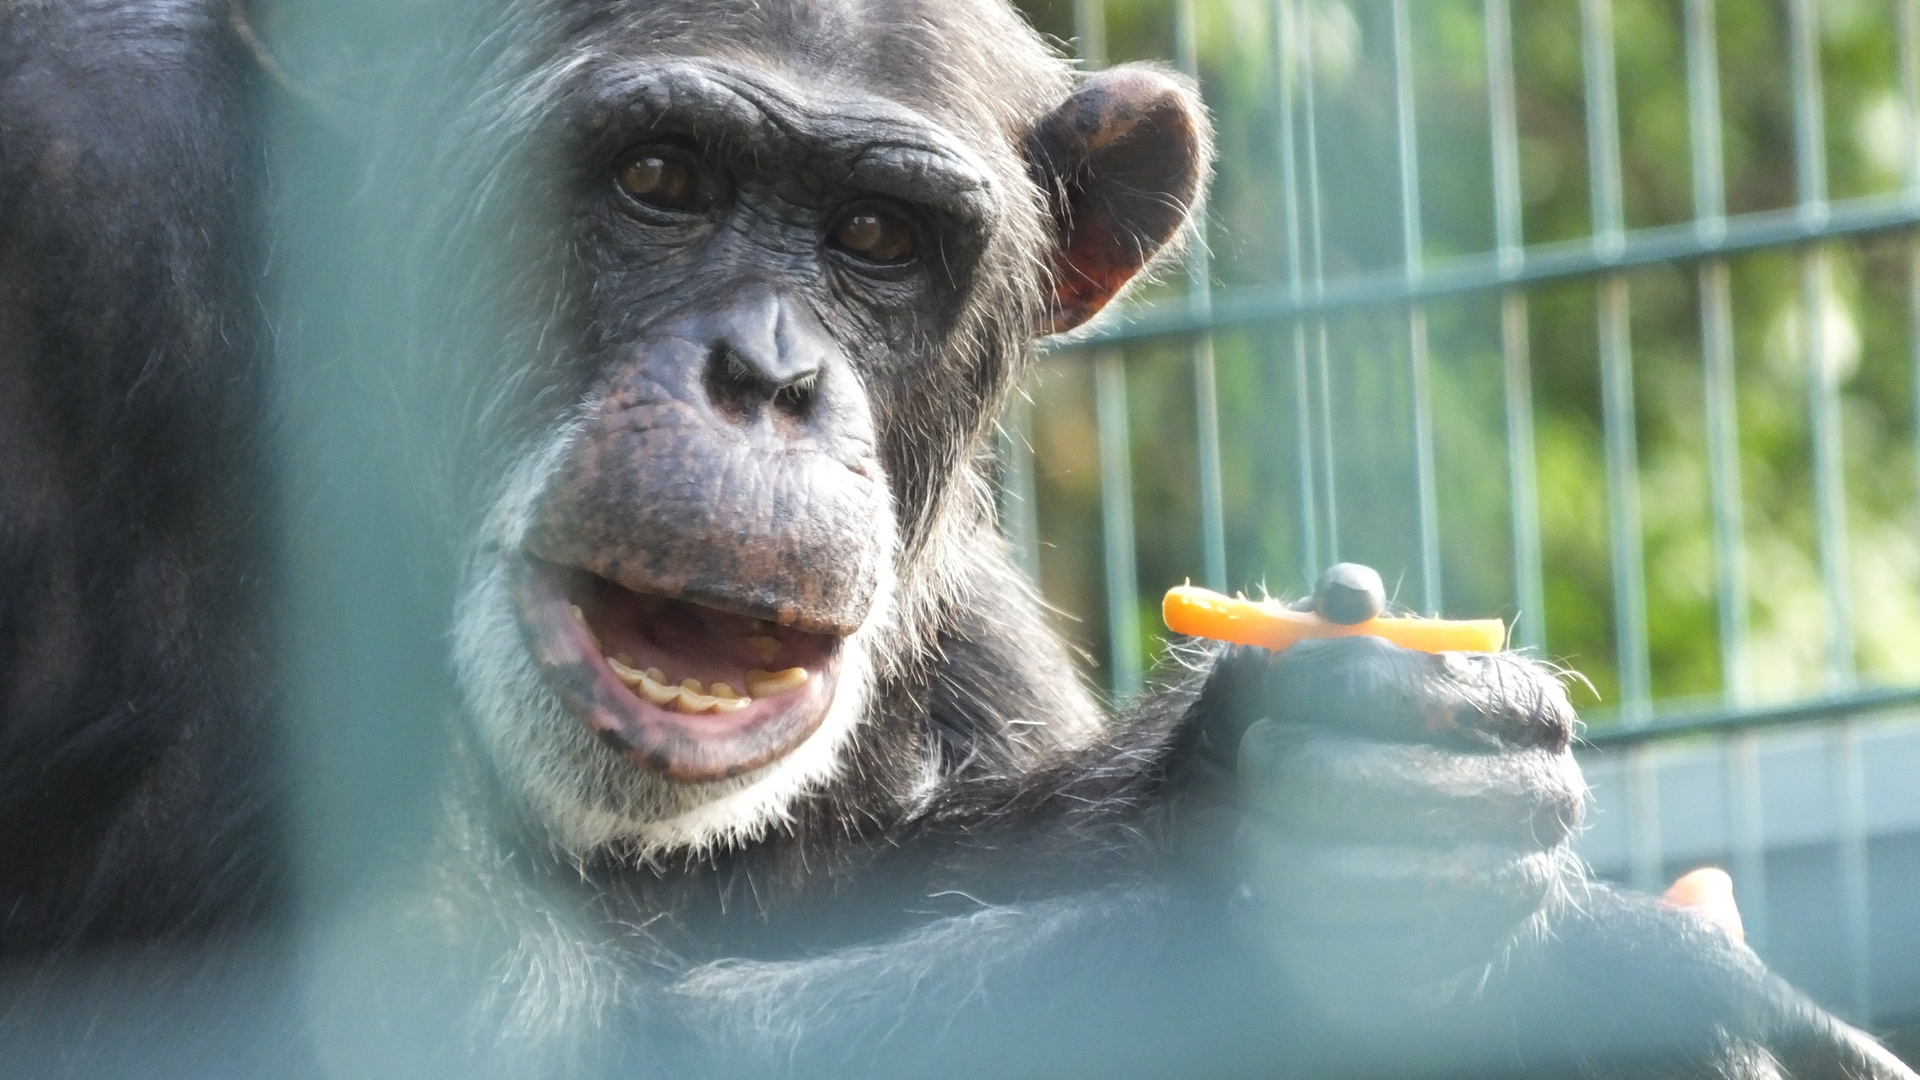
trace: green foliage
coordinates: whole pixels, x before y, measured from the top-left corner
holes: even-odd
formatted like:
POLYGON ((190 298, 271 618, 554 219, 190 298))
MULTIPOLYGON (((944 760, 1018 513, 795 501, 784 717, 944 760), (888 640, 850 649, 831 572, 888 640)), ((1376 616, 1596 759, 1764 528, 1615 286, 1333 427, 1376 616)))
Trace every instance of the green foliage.
MULTIPOLYGON (((1825 363, 1841 390, 1854 633, 1861 677, 1895 682, 1920 678, 1920 545, 1916 544, 1913 294, 1915 240, 1893 233, 1829 246, 1822 261, 1794 248, 1745 255, 1730 261, 1751 656, 1746 696, 1773 700, 1823 689, 1826 628, 1811 465, 1805 308, 1824 311, 1825 363)), ((1629 279, 1647 611, 1655 698, 1670 700, 1725 692, 1715 597, 1698 271, 1688 264, 1635 271, 1629 279)), ((1539 286, 1527 295, 1548 654, 1585 673, 1605 703, 1618 698, 1594 281, 1539 286)), ((1427 312, 1446 609, 1457 616, 1516 614, 1499 297, 1469 296, 1434 304, 1427 312)), ((1327 275, 1399 268, 1403 257, 1389 8, 1386 0, 1291 0, 1301 10, 1313 79, 1327 275)), ((1207 240, 1215 289, 1285 283, 1289 242, 1281 164, 1281 66, 1269 0, 1200 2, 1196 21, 1201 80, 1222 134, 1207 240)), ((1341 557, 1372 562, 1409 603, 1419 594, 1407 312, 1380 308, 1327 321, 1341 557)), ((1300 410, 1292 325, 1221 334, 1216 341, 1232 585, 1295 593, 1306 587, 1300 410)), ((1428 264, 1492 249, 1494 230, 1482 0, 1416 0, 1411 10, 1424 256, 1428 264)), ((1580 5, 1564 0, 1512 0, 1525 242, 1585 242, 1592 229, 1580 5)), ((1128 348, 1142 636, 1157 634, 1160 592, 1200 573, 1191 345, 1175 342, 1128 348)), ((1696 212, 1682 5, 1666 0, 1613 0, 1625 220, 1629 229, 1688 222, 1696 212)), ((1833 199, 1897 193, 1906 181, 1909 116, 1900 96, 1895 9, 1892 0, 1824 0, 1818 5, 1826 188, 1833 199)), ((1088 618, 1067 626, 1095 658, 1106 657, 1100 578, 1097 457, 1085 356, 1064 352, 1044 362, 1035 385, 1044 590, 1062 609, 1088 618)), ((1798 197, 1785 7, 1770 0, 1718 0, 1717 32, 1727 212, 1735 214, 1790 208, 1798 197)), ((1172 58, 1174 6, 1166 0, 1112 0, 1104 6, 1110 60, 1172 58)), ((1042 31, 1071 39, 1071 2, 1029 5, 1042 31)), ((1141 298, 1178 296, 1185 277, 1171 273, 1141 298)), ((1319 328, 1300 327, 1312 360, 1319 328)))

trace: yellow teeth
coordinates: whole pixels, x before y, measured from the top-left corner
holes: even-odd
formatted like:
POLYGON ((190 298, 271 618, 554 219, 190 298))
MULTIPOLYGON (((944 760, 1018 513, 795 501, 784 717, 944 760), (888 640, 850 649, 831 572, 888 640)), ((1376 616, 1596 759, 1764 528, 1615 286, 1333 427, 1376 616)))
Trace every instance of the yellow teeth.
POLYGON ((600 648, 600 640, 587 621, 581 608, 576 604, 569 604, 570 612, 574 618, 586 632, 590 640, 596 648, 600 648))
POLYGON ((658 668, 651 668, 642 673, 616 657, 605 657, 608 666, 625 685, 656 705, 666 705, 679 699, 682 693, 680 688, 665 684, 664 677, 658 668))
POLYGON ((748 647, 764 662, 770 662, 782 651, 782 645, 778 639, 769 635, 751 635, 746 640, 748 647))
POLYGON ((719 703, 718 699, 707 695, 694 693, 681 689, 677 701, 672 705, 676 710, 687 713, 701 713, 713 710, 719 703))
POLYGON ((755 698, 772 696, 798 687, 808 682, 809 674, 804 667, 792 667, 773 673, 757 670, 748 672, 746 681, 748 692, 755 698))
POLYGON ((725 682, 714 682, 710 688, 693 678, 684 679, 677 685, 670 683, 661 668, 651 667, 643 671, 637 670, 621 657, 607 656, 605 660, 612 672, 630 689, 653 704, 690 714, 711 712, 727 714, 744 710, 757 698, 781 693, 804 684, 810 677, 805 668, 795 667, 772 673, 756 670, 747 674, 748 693, 742 694, 725 682))
POLYGON ((641 695, 654 704, 665 706, 677 701, 683 696, 683 692, 679 687, 667 685, 643 673, 637 684, 631 684, 641 695))
POLYGON ((752 697, 737 693, 726 683, 717 682, 711 685, 711 695, 715 700, 714 711, 725 714, 740 711, 752 703, 752 697))

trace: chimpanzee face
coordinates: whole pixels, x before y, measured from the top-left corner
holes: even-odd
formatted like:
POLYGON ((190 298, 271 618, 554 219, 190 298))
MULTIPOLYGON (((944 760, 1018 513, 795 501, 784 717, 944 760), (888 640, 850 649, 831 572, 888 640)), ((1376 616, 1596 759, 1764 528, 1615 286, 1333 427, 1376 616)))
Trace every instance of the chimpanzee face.
POLYGON ((1036 331, 1075 324, 1107 301, 1177 229, 1198 190, 1200 141, 1185 91, 1162 76, 1074 97, 1021 130, 983 141, 980 117, 884 91, 873 71, 826 77, 802 63, 727 52, 575 59, 540 138, 522 144, 520 164, 564 244, 542 273, 562 354, 502 379, 524 388, 491 418, 508 453, 460 613, 458 658, 475 721, 496 762, 573 850, 619 840, 644 850, 709 842, 761 828, 798 794, 832 774, 863 721, 874 678, 912 651, 916 615, 940 589, 937 551, 962 525, 980 528, 974 456, 1024 347, 1036 331), (1113 168, 1123 195, 1103 189, 1096 156, 1143 130, 1134 151, 1172 146, 1177 167, 1153 163, 1158 194, 1142 196, 1137 169, 1113 168))

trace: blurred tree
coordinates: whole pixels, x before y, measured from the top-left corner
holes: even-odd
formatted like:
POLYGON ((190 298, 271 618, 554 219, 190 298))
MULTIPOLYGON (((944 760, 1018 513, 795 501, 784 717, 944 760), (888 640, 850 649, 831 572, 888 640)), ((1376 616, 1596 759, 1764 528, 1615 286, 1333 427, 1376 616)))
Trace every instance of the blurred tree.
MULTIPOLYGON (((1811 466, 1804 297, 1816 296, 1826 333, 1820 363, 1841 388, 1857 665, 1866 680, 1920 680, 1920 553, 1916 525, 1912 238, 1895 232, 1829 246, 1829 273, 1805 279, 1797 250, 1762 251, 1731 262, 1754 699, 1788 698, 1824 688, 1825 628, 1811 466)), ((1216 289, 1286 283, 1289 238, 1281 138, 1283 89, 1293 96, 1301 220, 1312 210, 1304 100, 1310 95, 1326 275, 1397 269, 1403 257, 1389 0, 1204 0, 1195 13, 1201 82, 1221 130, 1220 161, 1206 240, 1216 289), (1300 40, 1284 66, 1274 14, 1286 3, 1299 14, 1300 40)), ((1684 264, 1631 274, 1631 324, 1653 692, 1664 700, 1722 693, 1709 508, 1697 276, 1684 264)), ((1546 600, 1546 652, 1585 673, 1603 702, 1618 697, 1593 280, 1538 286, 1528 299, 1546 600)), ((1433 304, 1428 314, 1445 600, 1449 613, 1515 615, 1498 298, 1482 294, 1433 304)), ((1340 557, 1371 562, 1412 601, 1419 587, 1406 315, 1384 308, 1329 319, 1327 332, 1340 557)), ((1303 520, 1292 327, 1276 326, 1216 339, 1231 574, 1237 587, 1303 591, 1303 520)), ((1409 4, 1425 260, 1488 252, 1494 239, 1483 0, 1423 0, 1409 4)), ((1512 0, 1525 242, 1585 242, 1592 232, 1581 5, 1560 0, 1512 0)), ((1910 117, 1900 92, 1896 0, 1822 0, 1817 10, 1827 191, 1836 199, 1891 195, 1907 184, 1910 117)), ((1177 341, 1127 347, 1141 611, 1134 633, 1156 638, 1160 591, 1200 572, 1190 348, 1177 341)), ((1669 0, 1612 0, 1624 209, 1628 229, 1687 222, 1694 214, 1683 8, 1669 0)), ((1063 623, 1095 659, 1107 656, 1098 558, 1098 472, 1084 355, 1065 351, 1044 362, 1036 386, 1043 589, 1065 611, 1089 618, 1063 623)), ((1717 0, 1726 208, 1734 214, 1789 208, 1797 198, 1786 6, 1774 0, 1717 0)), ((1104 38, 1109 61, 1175 56, 1171 0, 1108 0, 1104 38)), ((1037 28, 1073 48, 1073 0, 1034 0, 1024 5, 1037 28)), ((1140 300, 1177 298, 1186 279, 1171 273, 1140 300)))

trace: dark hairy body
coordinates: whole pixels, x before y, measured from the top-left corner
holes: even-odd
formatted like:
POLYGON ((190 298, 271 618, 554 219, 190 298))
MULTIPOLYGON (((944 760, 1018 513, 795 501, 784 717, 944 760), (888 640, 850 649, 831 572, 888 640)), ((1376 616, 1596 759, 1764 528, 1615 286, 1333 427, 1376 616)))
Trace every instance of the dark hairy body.
POLYGON ((260 264, 261 137, 255 79, 219 13, 203 5, 30 4, 0 11, 0 1070, 14 1075, 162 1075, 189 1061, 201 1066, 256 1044, 261 1022, 254 992, 275 961, 269 939, 289 900, 277 756, 273 530, 277 497, 269 467, 267 338, 255 280, 260 264))
POLYGON ((4 1028, 17 1058, 88 1074, 164 1074, 196 1039, 234 1071, 338 1076, 809 1075, 1913 1075, 1764 971, 1752 954, 1700 918, 1588 882, 1567 850, 1585 791, 1568 749, 1574 719, 1555 677, 1523 657, 1413 654, 1366 637, 1266 654, 1201 650, 1125 717, 1104 716, 997 537, 987 491, 991 426, 1040 335, 1076 328, 1178 244, 1206 181, 1210 133, 1191 87, 1150 67, 1077 77, 999 3, 537 2, 465 5, 438 15, 437 40, 312 132, 267 121, 272 86, 320 100, 223 2, 23 4, 0 14, 0 360, 9 387, 0 437, 0 769, 9 770, 0 884, 14 900, 0 946, 33 981, 89 945, 174 943, 187 959, 141 984, 251 1004, 196 1034, 210 1013, 113 1026, 124 969, 4 1028), (277 905, 273 642, 292 640, 289 713, 299 741, 342 718, 363 676, 388 725, 445 736, 447 765, 427 859, 369 874, 356 896, 311 906, 296 962, 228 960, 277 905), (441 623, 454 610, 450 661, 411 666, 403 699, 368 672, 384 649, 433 654, 445 627, 309 617, 336 582, 378 576, 327 545, 372 487, 414 509, 404 585, 441 623), (352 159, 339 188, 267 183, 317 145, 352 159), (300 634, 267 617, 281 559, 303 566, 288 590, 300 634), (357 453, 366 483, 315 482, 306 461, 357 453), (315 248, 346 249, 344 281, 311 291, 315 248), (283 477, 266 467, 277 439, 294 446, 283 477))
POLYGON ((271 733, 270 532, 274 499, 265 467, 263 329, 248 277, 258 265, 259 134, 250 79, 215 13, 177 6, 25 4, 0 17, 0 406, 0 867, 0 957, 106 944, 244 920, 271 907, 275 893, 266 753, 271 733))

